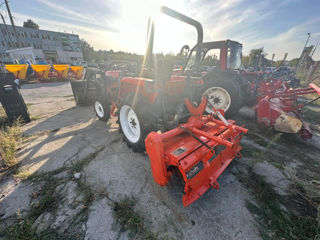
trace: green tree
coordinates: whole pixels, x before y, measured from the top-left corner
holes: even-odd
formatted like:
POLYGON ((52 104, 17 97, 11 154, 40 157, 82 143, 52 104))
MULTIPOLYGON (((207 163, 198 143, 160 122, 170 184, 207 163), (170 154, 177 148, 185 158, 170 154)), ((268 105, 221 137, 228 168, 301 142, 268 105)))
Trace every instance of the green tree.
POLYGON ((290 61, 290 66, 294 67, 298 64, 299 60, 299 58, 295 58, 290 61))
POLYGON ((253 49, 250 51, 249 58, 249 65, 253 67, 258 67, 259 65, 260 58, 263 53, 264 55, 263 48, 258 48, 260 49, 253 49))
POLYGON ((83 57, 85 61, 89 61, 93 60, 94 56, 94 50, 93 48, 86 40, 82 39, 81 38, 80 43, 83 55, 83 57))
POLYGON ((248 55, 246 56, 242 56, 242 65, 245 67, 249 67, 250 65, 250 56, 248 55))
POLYGON ((30 19, 27 20, 27 21, 23 23, 23 27, 35 29, 39 30, 39 25, 32 20, 30 19))

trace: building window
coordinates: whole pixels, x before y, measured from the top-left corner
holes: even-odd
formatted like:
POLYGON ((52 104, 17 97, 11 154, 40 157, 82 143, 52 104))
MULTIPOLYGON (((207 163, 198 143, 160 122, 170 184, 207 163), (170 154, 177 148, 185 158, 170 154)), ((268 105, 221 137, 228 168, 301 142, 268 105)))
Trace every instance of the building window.
POLYGON ((5 42, 3 41, 1 41, 3 47, 5 47, 5 42))
POLYGON ((48 40, 50 40, 50 36, 48 34, 47 36, 48 40))
POLYGON ((13 47, 12 46, 11 42, 8 42, 9 47, 13 47))

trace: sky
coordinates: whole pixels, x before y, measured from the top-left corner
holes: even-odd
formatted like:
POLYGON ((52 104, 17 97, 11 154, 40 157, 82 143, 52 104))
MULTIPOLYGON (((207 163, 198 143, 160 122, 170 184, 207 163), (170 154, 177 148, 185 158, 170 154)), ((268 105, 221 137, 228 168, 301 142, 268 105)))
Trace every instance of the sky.
MULTIPOLYGON (((275 59, 282 59, 285 53, 288 52, 288 59, 299 57, 307 38, 307 32, 312 34, 308 45, 320 43, 320 0, 199 0, 103 0, 9 0, 9 2, 16 26, 21 26, 26 19, 31 19, 40 25, 40 29, 73 33, 77 34, 91 44, 95 49, 121 51, 143 54, 146 46, 148 18, 152 16, 155 21, 156 30, 155 37, 155 48, 157 52, 168 52, 177 53, 184 44, 192 46, 196 43, 197 36, 194 28, 169 17, 158 13, 159 6, 164 5, 193 18, 201 23, 204 28, 204 41, 213 41, 229 39, 243 43, 243 53, 248 54, 250 49, 263 47, 269 58, 275 53, 275 59)), ((4 4, 0 6, 0 11, 9 21, 4 4)), ((315 60, 320 60, 320 45, 314 55, 315 60)))

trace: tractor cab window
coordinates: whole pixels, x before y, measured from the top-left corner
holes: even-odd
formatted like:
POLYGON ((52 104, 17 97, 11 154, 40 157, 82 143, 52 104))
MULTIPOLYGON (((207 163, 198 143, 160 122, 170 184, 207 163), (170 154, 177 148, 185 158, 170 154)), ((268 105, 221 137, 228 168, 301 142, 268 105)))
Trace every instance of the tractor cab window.
MULTIPOLYGON (((196 55, 196 51, 194 47, 189 54, 188 58, 185 60, 187 61, 185 69, 188 70, 195 70, 194 67, 195 69, 196 55)), ((199 59, 203 59, 204 57, 204 53, 202 50, 201 54, 201 58, 199 59)))
POLYGON ((227 53, 227 68, 230 69, 239 69, 241 66, 242 50, 242 46, 240 45, 236 45, 229 47, 227 53))
POLYGON ((216 68, 219 68, 220 64, 220 49, 212 49, 208 51, 207 49, 203 49, 203 52, 206 53, 206 54, 202 56, 202 60, 201 67, 204 68, 206 69, 204 70, 212 70, 216 68))

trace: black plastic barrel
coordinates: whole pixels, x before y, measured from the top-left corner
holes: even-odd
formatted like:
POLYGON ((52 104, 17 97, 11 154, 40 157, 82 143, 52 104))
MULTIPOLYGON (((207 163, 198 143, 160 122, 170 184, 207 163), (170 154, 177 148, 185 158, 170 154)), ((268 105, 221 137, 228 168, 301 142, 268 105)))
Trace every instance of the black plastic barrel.
POLYGON ((17 83, 15 83, 15 78, 13 74, 11 73, 0 73, 0 101, 7 115, 8 119, 12 122, 20 118, 21 119, 26 123, 31 121, 27 107, 21 94, 17 83))

